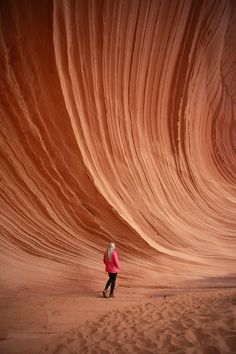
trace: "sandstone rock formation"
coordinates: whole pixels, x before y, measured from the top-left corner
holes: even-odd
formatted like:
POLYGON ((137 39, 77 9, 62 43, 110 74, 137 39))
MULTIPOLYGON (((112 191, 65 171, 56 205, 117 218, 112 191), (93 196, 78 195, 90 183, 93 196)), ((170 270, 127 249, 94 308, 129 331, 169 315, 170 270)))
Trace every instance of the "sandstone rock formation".
POLYGON ((12 0, 0 2, 0 167, 0 278, 2 289, 16 288, 24 286, 55 287, 73 287, 89 277, 99 282, 103 276, 102 253, 108 242, 112 240, 116 242, 123 267, 124 283, 158 285, 161 278, 192 280, 201 277, 231 276, 235 271, 236 259, 236 192, 235 188, 236 174, 236 1, 156 0, 127 1, 123 0, 68 0, 18 1, 12 0))

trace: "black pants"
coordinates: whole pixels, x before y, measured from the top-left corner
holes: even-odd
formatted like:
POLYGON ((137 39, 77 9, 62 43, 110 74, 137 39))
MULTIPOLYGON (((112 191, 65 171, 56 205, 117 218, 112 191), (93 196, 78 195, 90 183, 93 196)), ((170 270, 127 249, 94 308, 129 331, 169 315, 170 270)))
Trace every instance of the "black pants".
POLYGON ((110 295, 114 293, 113 292, 115 287, 116 278, 117 276, 117 273, 107 273, 109 274, 109 278, 106 284, 105 289, 106 290, 108 289, 111 284, 111 286, 110 295))

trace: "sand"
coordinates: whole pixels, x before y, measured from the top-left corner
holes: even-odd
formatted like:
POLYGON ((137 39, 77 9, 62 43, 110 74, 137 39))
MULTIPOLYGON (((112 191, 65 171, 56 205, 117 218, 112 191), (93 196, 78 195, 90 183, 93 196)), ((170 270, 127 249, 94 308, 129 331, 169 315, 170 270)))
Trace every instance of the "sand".
POLYGON ((0 354, 47 354, 106 353, 186 353, 190 354, 197 353, 236 353, 236 289, 228 289, 201 291, 166 291, 166 296, 161 292, 154 294, 145 294, 141 292, 136 295, 125 293, 122 288, 116 295, 115 299, 103 299, 99 292, 85 296, 81 294, 53 295, 29 295, 27 300, 22 298, 10 299, 1 299, 1 330, 0 354))

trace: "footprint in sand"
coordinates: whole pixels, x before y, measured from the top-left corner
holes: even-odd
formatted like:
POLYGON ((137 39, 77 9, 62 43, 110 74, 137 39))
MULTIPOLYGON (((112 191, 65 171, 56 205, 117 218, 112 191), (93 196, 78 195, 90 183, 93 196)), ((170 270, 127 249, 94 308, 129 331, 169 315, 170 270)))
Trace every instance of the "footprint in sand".
POLYGON ((220 350, 215 346, 207 346, 203 348, 201 352, 203 354, 222 354, 220 350))
POLYGON ((198 343, 198 339, 195 334, 193 330, 192 329, 188 329, 187 331, 186 329, 185 335, 185 339, 186 337, 187 341, 193 345, 197 344, 198 343))
POLYGON ((229 336, 225 337, 224 342, 225 340, 225 343, 229 349, 229 352, 232 353, 236 353, 236 335, 232 335, 234 336, 229 336))
POLYGON ((54 354, 68 354, 72 352, 63 344, 59 344, 61 345, 58 345, 53 353, 54 354))

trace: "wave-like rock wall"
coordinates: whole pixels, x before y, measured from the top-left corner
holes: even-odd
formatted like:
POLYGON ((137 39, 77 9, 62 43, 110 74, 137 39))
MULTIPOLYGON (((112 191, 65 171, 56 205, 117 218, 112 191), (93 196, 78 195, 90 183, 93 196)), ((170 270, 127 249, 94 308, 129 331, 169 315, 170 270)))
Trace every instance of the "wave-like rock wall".
POLYGON ((20 1, 12 0, 0 2, 0 219, 1 283, 6 287, 28 284, 61 285, 99 274, 103 268, 101 259, 104 248, 110 240, 116 241, 123 267, 123 277, 143 284, 151 279, 168 276, 188 278, 226 276, 235 272, 236 258, 236 158, 236 1, 195 0, 161 1, 90 0, 20 1))

